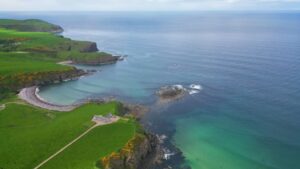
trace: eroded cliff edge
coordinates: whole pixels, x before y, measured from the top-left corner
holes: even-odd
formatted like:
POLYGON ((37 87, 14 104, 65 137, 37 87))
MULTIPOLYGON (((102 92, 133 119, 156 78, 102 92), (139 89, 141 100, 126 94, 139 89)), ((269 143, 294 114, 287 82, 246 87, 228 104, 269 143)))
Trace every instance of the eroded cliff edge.
POLYGON ((162 156, 162 153, 158 138, 154 135, 149 133, 138 133, 118 152, 114 152, 107 156, 103 158, 99 161, 99 165, 104 169, 151 169, 153 165, 160 163, 160 160, 162 156))

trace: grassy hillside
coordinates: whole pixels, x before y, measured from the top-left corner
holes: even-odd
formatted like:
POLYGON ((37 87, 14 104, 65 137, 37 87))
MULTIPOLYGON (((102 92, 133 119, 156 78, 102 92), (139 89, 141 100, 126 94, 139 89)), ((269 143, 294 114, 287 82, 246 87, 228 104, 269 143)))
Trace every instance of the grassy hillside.
POLYGON ((116 152, 122 148, 130 139, 134 137, 135 132, 134 128, 135 128, 134 124, 126 121, 120 121, 120 122, 101 127, 99 127, 92 131, 80 140, 50 161, 43 166, 42 169, 84 169, 93 169, 100 165, 100 159, 108 155, 113 152, 116 152))
MULTIPOLYGON (((9 169, 14 169, 18 168, 29 169, 34 167, 89 128, 92 124, 91 120, 93 115, 98 114, 106 114, 110 112, 114 114, 118 114, 118 104, 114 102, 101 105, 95 104, 88 104, 69 112, 62 113, 35 108, 27 105, 13 104, 15 103, 7 104, 5 109, 0 111, 0 168, 9 169)), ((121 121, 114 124, 98 127, 69 148, 60 155, 59 159, 54 159, 45 166, 47 168, 52 166, 55 168, 70 168, 71 165, 77 168, 94 168, 97 160, 113 151, 116 151, 126 144, 129 139, 132 138, 135 132, 135 126, 134 122, 128 121, 121 121)))
POLYGON ((74 41, 70 39, 60 36, 45 32, 23 32, 12 30, 4 29, 0 29, 0 51, 22 51, 43 52, 48 53, 53 52, 53 53, 57 52, 66 51, 79 51, 77 52, 83 51, 88 48, 93 44, 92 42, 82 41, 74 41))
MULTIPOLYGON (((76 63, 96 64, 104 62, 109 62, 116 59, 109 54, 101 52, 97 52, 96 44, 92 42, 80 41, 75 41, 52 33, 60 31, 60 27, 38 20, 6 20, 0 19, 0 141, 0 169, 32 169, 44 160, 70 142, 92 126, 91 118, 95 115, 103 115, 109 113, 118 114, 119 104, 115 102, 103 104, 86 104, 70 112, 58 112, 46 110, 31 106, 17 99, 15 92, 19 89, 23 87, 35 85, 43 85, 75 77, 85 72, 78 70, 73 67, 60 65, 56 62, 67 60, 72 60, 76 63)), ((96 168, 96 164, 103 157, 121 149, 136 133, 136 121, 127 120, 121 120, 113 124, 97 127, 73 145, 68 148, 57 157, 45 164, 44 168, 70 168, 74 169, 78 168, 96 168)))
POLYGON ((62 32, 63 30, 60 26, 49 23, 41 20, 35 19, 20 20, 8 19, 0 19, 0 28, 13 29, 18 31, 22 31, 39 32, 62 32))
MULTIPOLYGON (((74 41, 70 39, 47 32, 23 32, 12 30, 0 29, 0 90, 2 93, 6 93, 3 88, 10 88, 14 90, 24 86, 40 84, 41 81, 42 85, 48 76, 54 77, 55 72, 62 74, 64 70, 68 76, 73 76, 76 72, 70 72, 72 68, 55 64, 57 62, 67 60, 72 60, 76 63, 89 64, 93 64, 93 65, 105 62, 109 63, 114 61, 117 59, 109 54, 102 52, 95 52, 97 49, 96 43, 84 41, 74 41), (51 75, 47 75, 47 72, 52 73, 51 75)), ((56 78, 51 78, 53 80, 61 79, 57 75, 56 78)), ((0 100, 4 95, 0 94, 0 100)))
POLYGON ((46 55, 39 54, 39 55, 32 53, 26 53, 6 52, 0 52, 0 77, 3 76, 7 76, 14 75, 22 73, 24 74, 27 73, 38 72, 59 71, 65 71, 73 68, 66 66, 60 65, 50 61, 46 55))
POLYGON ((54 59, 49 58, 48 55, 43 54, 31 53, 6 52, 0 52, 0 99, 5 98, 8 92, 13 92, 21 88, 36 85, 48 84, 61 81, 64 79, 71 79, 80 75, 84 75, 84 72, 76 69, 73 67, 60 65, 55 63, 54 59))

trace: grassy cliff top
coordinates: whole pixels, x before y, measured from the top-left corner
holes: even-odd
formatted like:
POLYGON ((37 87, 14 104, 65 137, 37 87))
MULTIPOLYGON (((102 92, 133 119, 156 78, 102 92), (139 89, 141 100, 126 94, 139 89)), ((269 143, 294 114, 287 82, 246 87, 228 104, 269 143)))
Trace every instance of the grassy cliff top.
POLYGON ((0 77, 3 76, 13 75, 21 73, 45 72, 54 71, 66 71, 72 69, 71 67, 67 66, 60 65, 52 62, 50 62, 43 58, 46 56, 40 56, 42 55, 37 56, 36 54, 24 53, 22 53, 0 52, 0 77))
POLYGON ((100 64, 104 62, 116 61, 116 58, 109 54, 102 52, 96 52, 98 51, 96 43, 87 41, 77 41, 55 34, 48 32, 31 32, 34 31, 42 31, 49 30, 50 27, 56 27, 51 24, 40 20, 18 20, 0 19, 0 81, 0 92, 0 100, 4 89, 11 89, 11 86, 7 86, 7 84, 11 84, 18 81, 19 87, 21 84, 19 75, 22 74, 22 78, 31 74, 27 79, 29 86, 29 78, 31 82, 36 82, 39 76, 39 73, 43 72, 66 71, 70 71, 70 67, 55 64, 58 62, 67 60, 71 60, 78 64, 100 64), (28 31, 27 27, 33 27, 35 28, 28 31), (10 76, 9 79, 3 77, 7 77, 10 76), (25 31, 19 31, 21 30, 27 30, 25 31))
POLYGON ((79 52, 87 50, 92 44, 95 44, 93 42, 81 41, 76 41, 49 33, 45 32, 23 32, 12 30, 4 29, 0 29, 0 51, 22 51, 41 52, 46 53, 66 51, 79 51, 79 52))
MULTIPOLYGON (((7 103, 5 109, 0 111, 0 139, 2 140, 0 146, 0 168, 11 169, 23 168, 28 169, 33 168, 54 153, 77 137, 93 125, 92 119, 93 115, 102 115, 110 113, 114 114, 118 114, 118 103, 112 102, 104 104, 87 104, 69 112, 64 113, 46 110, 32 107, 33 106, 11 103, 7 103)), ((98 160, 107 155, 122 148, 135 134, 136 123, 133 121, 127 121, 121 120, 112 124, 98 127, 94 129, 87 135, 61 153, 58 157, 51 160, 41 168, 68 168, 69 165, 73 168, 96 168, 96 164, 98 160)))
MULTIPOLYGON (((74 68, 55 64, 59 61, 72 59, 77 60, 95 60, 105 57, 111 57, 110 54, 96 52, 97 50, 96 44, 92 42, 76 41, 51 33, 56 31, 59 27, 40 20, 14 20, 0 19, 0 82, 5 85, 0 87, 0 168, 11 169, 16 169, 21 168, 28 169, 33 168, 51 155, 76 138, 92 126, 91 118, 95 115, 104 115, 109 113, 118 114, 119 108, 119 103, 113 102, 102 104, 96 104, 92 103, 83 105, 69 112, 64 113, 46 110, 31 106, 17 99, 9 85, 4 84, 14 84, 39 79, 39 73, 55 71, 67 71, 74 68)), ((121 149, 136 133, 137 125, 134 120, 121 120, 115 123, 103 126, 99 126, 69 147, 55 158, 46 163, 42 168, 79 168, 95 168, 98 161, 105 156, 121 149)))
POLYGON ((42 20, 36 19, 19 20, 9 19, 0 19, 0 27, 2 28, 11 29, 19 31, 38 32, 56 32, 58 33, 63 31, 63 30, 60 26, 52 24, 42 20))

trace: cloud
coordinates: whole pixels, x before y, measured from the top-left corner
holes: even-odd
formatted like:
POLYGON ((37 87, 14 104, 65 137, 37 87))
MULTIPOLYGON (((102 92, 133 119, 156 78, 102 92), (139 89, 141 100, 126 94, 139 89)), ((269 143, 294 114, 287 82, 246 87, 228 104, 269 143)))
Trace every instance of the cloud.
POLYGON ((70 0, 0 0, 0 11, 18 10, 22 11, 41 10, 48 10, 52 11, 65 10, 92 10, 97 11, 120 10, 230 10, 261 9, 276 10, 280 9, 284 10, 295 9, 300 9, 300 0, 86 0, 82 1, 70 0))

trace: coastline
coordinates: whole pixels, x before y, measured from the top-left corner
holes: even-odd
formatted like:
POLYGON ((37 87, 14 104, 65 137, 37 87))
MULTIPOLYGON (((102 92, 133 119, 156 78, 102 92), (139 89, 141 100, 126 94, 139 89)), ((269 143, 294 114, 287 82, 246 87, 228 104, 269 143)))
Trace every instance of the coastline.
POLYGON ((50 103, 46 101, 38 95, 39 88, 37 87, 39 86, 31 86, 33 87, 23 88, 18 95, 19 98, 36 107, 43 108, 49 110, 59 111, 64 112, 70 111, 76 108, 81 105, 58 105, 50 103))
MULTIPOLYGON (((161 138, 157 135, 151 132, 145 131, 144 127, 140 128, 143 130, 142 135, 138 142, 134 141, 136 137, 132 138, 122 150, 122 151, 117 153, 121 153, 121 155, 129 159, 121 165, 119 164, 121 159, 110 156, 116 153, 112 152, 112 154, 108 154, 104 159, 106 159, 105 165, 110 167, 110 169, 122 169, 126 166, 130 166, 136 168, 152 169, 154 167, 161 165, 162 161, 165 156, 165 151, 164 151, 161 138), (124 153, 123 151, 128 145, 132 145, 134 146, 129 146, 132 152, 133 153, 124 153)), ((65 105, 59 105, 50 103, 38 95, 39 90, 38 86, 31 86, 33 87, 24 88, 19 92, 18 97, 24 101, 35 107, 42 108, 48 110, 56 111, 61 112, 66 112, 71 111, 76 108, 86 103, 91 102, 103 103, 108 101, 102 100, 86 100, 82 102, 77 104, 65 105)), ((132 117, 141 125, 140 119, 148 110, 147 108, 141 105, 137 105, 126 103, 120 102, 122 108, 120 111, 120 116, 127 117, 131 118, 132 117)))
MULTIPOLYGON (((45 86, 50 84, 59 83, 78 78, 83 75, 87 75, 93 72, 85 71, 72 66, 75 64, 97 66, 108 64, 112 64, 124 60, 124 56, 115 56, 104 53, 98 53, 97 44, 94 42, 83 42, 88 44, 82 49, 80 49, 81 54, 79 58, 71 58, 71 60, 67 60, 56 63, 62 65, 71 66, 70 70, 61 72, 57 71, 38 73, 32 73, 33 78, 25 78, 26 82, 20 81, 20 84, 15 85, 5 84, 15 91, 21 91, 17 94, 18 98, 35 107, 58 112, 69 112, 87 103, 93 102, 98 103, 105 103, 113 100, 97 99, 86 99, 78 103, 67 105, 60 105, 51 103, 39 96, 39 86, 45 86), (87 57, 84 52, 95 52, 93 56, 87 57), (99 57, 95 57, 96 53, 99 57)), ((159 140, 159 136, 146 131, 139 120, 147 110, 147 109, 140 105, 128 104, 119 102, 123 108, 120 116, 126 117, 135 121, 141 127, 134 133, 140 137, 135 137, 128 141, 128 145, 132 153, 123 155, 130 160, 124 162, 122 166, 118 165, 118 162, 124 160, 122 158, 118 159, 110 159, 108 164, 114 165, 115 167, 109 169, 122 169, 126 166, 130 166, 130 168, 148 168, 150 169, 157 165, 157 162, 163 159, 164 152, 163 151, 159 140)), ((24 78, 32 74, 24 74, 24 78)), ((116 153, 123 153, 123 151, 116 151, 116 153)), ((5 107, 0 105, 0 109, 5 107)), ((125 147, 125 153, 128 147, 125 147)))

